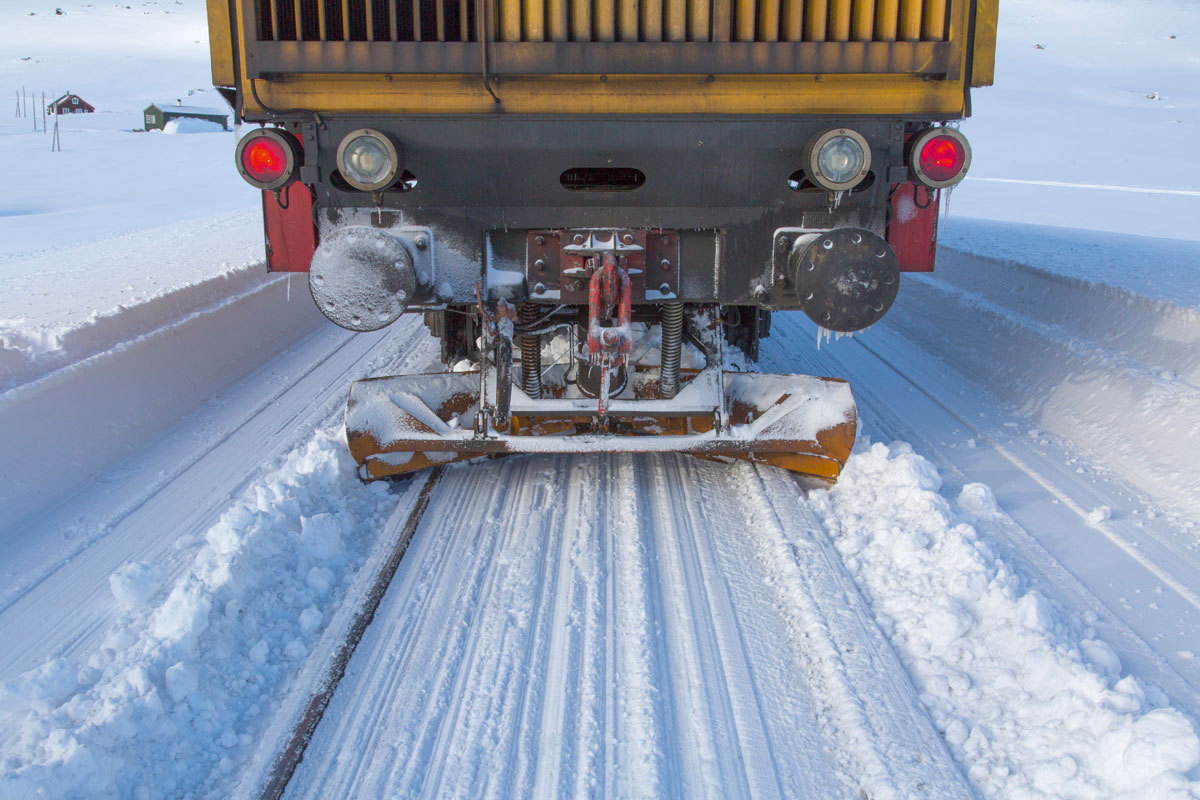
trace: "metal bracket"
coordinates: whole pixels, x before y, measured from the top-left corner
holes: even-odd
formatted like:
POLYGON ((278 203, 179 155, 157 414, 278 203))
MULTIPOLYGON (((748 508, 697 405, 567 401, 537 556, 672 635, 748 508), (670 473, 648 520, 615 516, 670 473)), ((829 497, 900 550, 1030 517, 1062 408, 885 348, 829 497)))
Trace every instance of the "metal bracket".
POLYGON ((416 226, 402 226, 385 229, 388 234, 400 240, 411 256, 419 285, 431 287, 436 295, 437 283, 436 263, 434 256, 434 245, 435 241, 432 230, 428 227, 416 226))
MULTIPOLYGON (((777 228, 773 235, 771 268, 766 280, 766 287, 769 287, 771 296, 776 299, 786 296, 794 290, 788 267, 788 257, 795 240, 803 235, 824 232, 825 229, 816 229, 800 227, 777 228)), ((764 307, 783 305, 777 301, 773 303, 764 305, 764 307)))
POLYGON ((627 242, 621 240, 617 232, 613 231, 596 231, 578 235, 582 240, 562 247, 564 252, 580 255, 589 255, 613 252, 619 255, 637 252, 644 252, 645 248, 633 242, 632 235, 627 236, 631 241, 627 242))
POLYGON ((528 231, 525 272, 530 291, 529 299, 535 302, 583 305, 588 303, 588 281, 601 256, 611 253, 617 256, 631 280, 634 302, 660 302, 676 298, 679 291, 679 235, 677 231, 654 229, 552 229, 528 231))
POLYGON ((301 125, 301 139, 304 151, 304 162, 300 170, 300 182, 312 185, 321 183, 321 175, 319 165, 319 141, 317 133, 317 126, 315 122, 309 122, 301 125))

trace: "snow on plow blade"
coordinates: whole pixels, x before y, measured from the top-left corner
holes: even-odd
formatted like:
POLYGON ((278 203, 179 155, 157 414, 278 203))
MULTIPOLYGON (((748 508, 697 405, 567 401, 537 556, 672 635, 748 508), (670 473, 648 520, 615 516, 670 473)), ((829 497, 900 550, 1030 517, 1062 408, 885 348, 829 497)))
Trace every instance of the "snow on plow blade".
POLYGON ((386 478, 445 463, 493 454, 603 452, 681 452, 716 460, 739 459, 772 465, 829 482, 835 481, 854 444, 857 412, 849 385, 838 379, 782 374, 703 371, 671 400, 612 400, 602 431, 594 399, 531 399, 514 386, 509 429, 500 431, 479 423, 480 375, 476 372, 422 374, 361 380, 352 385, 346 415, 348 445, 364 479, 386 478))

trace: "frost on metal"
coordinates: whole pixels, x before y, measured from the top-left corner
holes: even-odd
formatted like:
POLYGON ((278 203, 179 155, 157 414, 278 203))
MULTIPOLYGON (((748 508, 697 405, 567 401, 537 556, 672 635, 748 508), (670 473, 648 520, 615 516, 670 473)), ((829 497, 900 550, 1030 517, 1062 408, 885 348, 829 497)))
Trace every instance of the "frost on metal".
POLYGON ((401 239, 372 227, 351 226, 338 229, 322 242, 313 256, 309 273, 310 288, 315 302, 323 314, 341 327, 357 331, 378 330, 396 321, 412 300, 417 287, 417 279, 413 257, 401 239))

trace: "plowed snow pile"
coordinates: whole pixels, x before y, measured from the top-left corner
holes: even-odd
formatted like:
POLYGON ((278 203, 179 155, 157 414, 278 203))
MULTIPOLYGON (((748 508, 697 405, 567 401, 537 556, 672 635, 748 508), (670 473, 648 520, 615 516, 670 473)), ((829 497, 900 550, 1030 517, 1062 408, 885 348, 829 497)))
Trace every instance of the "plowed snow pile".
POLYGON ((1189 719, 1165 705, 1166 698, 1122 674, 1118 657, 1085 624, 1028 588, 988 546, 989 521, 1004 518, 986 485, 966 485, 953 505, 939 493, 942 479, 935 468, 903 442, 889 447, 879 443, 853 456, 834 489, 814 494, 813 503, 844 559, 878 613, 878 620, 912 675, 940 731, 977 786, 988 796, 1012 798, 1181 798, 1200 795, 1200 783, 1189 782, 1187 773, 1200 765, 1200 742, 1189 719))
POLYGON ((203 543, 180 541, 178 547, 198 547, 192 566, 173 586, 163 587, 156 564, 130 562, 109 578, 115 599, 124 611, 111 627, 104 645, 85 664, 56 659, 0 686, 0 797, 226 797, 229 775, 248 757, 282 694, 333 611, 340 606, 350 580, 397 501, 385 484, 361 484, 342 442, 331 435, 320 435, 236 502, 206 534, 203 543))

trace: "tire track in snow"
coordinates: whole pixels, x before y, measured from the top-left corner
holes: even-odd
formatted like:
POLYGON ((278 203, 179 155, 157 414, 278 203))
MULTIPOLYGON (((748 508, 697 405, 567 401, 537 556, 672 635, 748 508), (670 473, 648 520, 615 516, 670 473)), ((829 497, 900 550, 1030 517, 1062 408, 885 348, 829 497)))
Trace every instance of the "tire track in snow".
POLYGON ((606 757, 607 786, 610 795, 621 797, 661 796, 666 768, 663 737, 665 711, 653 677, 666 674, 663 661, 653 649, 654 634, 663 624, 661 617, 654 612, 649 581, 654 569, 650 559, 650 535, 638 524, 639 494, 632 476, 632 456, 617 462, 624 468, 618 480, 608 482, 606 490, 605 519, 612 520, 610 552, 613 579, 609 581, 612 612, 609 625, 611 682, 614 686, 607 715, 612 719, 609 751, 606 757))
POLYGON ((565 796, 596 792, 596 780, 602 780, 604 774, 596 767, 601 753, 595 743, 604 741, 607 719, 598 713, 596 695, 605 689, 600 681, 607 663, 604 634, 606 615, 597 611, 607 607, 607 598, 601 595, 609 572, 599 532, 585 509, 598 507, 607 497, 601 478, 604 465, 571 458, 567 472, 568 492, 564 512, 563 536, 556 537, 560 560, 547 568, 557 567, 559 589, 553 599, 553 609, 546 638, 544 694, 538 699, 541 710, 536 727, 537 748, 529 756, 533 759, 531 788, 533 796, 565 796), (558 756, 540 757, 558 751, 558 756))
MULTIPOLYGON (((504 464, 501 468, 501 473, 517 473, 495 483, 504 490, 494 493, 488 507, 495 510, 484 517, 484 523, 501 523, 488 538, 486 546, 490 551, 479 581, 469 596, 477 601, 466 626, 460 665, 448 697, 451 701, 445 724, 440 727, 429 756, 434 768, 420 786, 420 796, 473 796, 473 788, 482 780, 484 791, 497 776, 489 767, 489 758, 496 750, 495 728, 512 730, 513 696, 522 683, 519 671, 512 669, 512 645, 520 649, 524 642, 511 640, 510 632, 528 628, 529 621, 516 602, 508 602, 505 595, 528 591, 537 575, 531 568, 534 554, 517 543, 505 548, 511 540, 519 540, 528 529, 529 511, 527 500, 536 482, 521 480, 528 464, 504 464), (508 611, 509 616, 497 618, 486 612, 494 599, 497 606, 508 611)), ((464 485, 470 486, 471 476, 461 475, 464 485)), ((488 536, 487 524, 479 532, 488 536)))
POLYGON ((691 729, 698 735, 679 738, 682 766, 679 793, 689 798, 752 795, 745 762, 757 754, 743 747, 739 735, 744 731, 733 711, 733 693, 742 689, 728 680, 718 644, 716 625, 729 622, 730 609, 716 606, 710 594, 711 589, 699 563, 694 536, 707 526, 694 524, 699 498, 689 475, 682 475, 677 457, 668 468, 661 457, 651 457, 638 464, 644 468, 639 481, 649 501, 643 504, 645 526, 654 533, 654 558, 659 568, 658 583, 666 626, 664 651, 671 677, 669 688, 673 696, 674 724, 680 731, 691 729), (718 742, 719 732, 727 734, 728 740, 718 742))
POLYGON ((520 719, 510 747, 510 758, 517 765, 505 785, 504 794, 517 797, 531 787, 559 786, 558 761, 549 767, 537 757, 547 746, 547 735, 560 734, 566 724, 565 714, 569 698, 563 654, 569 651, 570 618, 571 610, 563 600, 573 592, 576 577, 570 571, 571 551, 565 542, 568 527, 565 521, 574 518, 579 508, 595 498, 594 487, 578 464, 557 458, 550 468, 542 472, 542 477, 551 477, 556 468, 564 477, 566 485, 541 486, 534 494, 539 505, 553 502, 552 498, 561 496, 564 536, 552 537, 548 544, 530 639, 531 646, 527 651, 528 678, 522 686, 520 719))
POLYGON ((879 713, 929 728, 911 685, 871 670, 900 669, 857 594, 844 591, 826 608, 807 598, 799 626, 794 585, 780 589, 780 575, 813 579, 798 567, 780 568, 779 555, 796 558, 784 535, 812 539, 815 522, 789 479, 779 477, 767 492, 751 468, 714 465, 681 455, 517 456, 449 469, 371 628, 357 652, 289 790, 290 797, 364 796, 529 797, 594 796, 645 797, 841 797, 865 790, 881 800, 897 785, 914 795, 970 797, 953 763, 936 757, 940 745, 897 725, 873 725, 861 719, 879 703, 892 706, 879 713), (824 631, 826 645, 814 648, 812 630, 824 631), (845 652, 869 654, 864 666, 845 652), (787 526, 772 520, 785 514, 795 517, 787 526))
MULTIPOLYGON (((402 771, 393 770, 389 778, 401 777, 402 796, 434 796, 444 778, 447 739, 454 734, 462 704, 460 697, 467 672, 461 667, 468 666, 480 643, 477 633, 482 617, 480 599, 486 597, 494 579, 497 564, 493 557, 501 531, 488 531, 486 526, 470 526, 479 510, 485 519, 496 519, 496 509, 502 506, 510 490, 509 482, 496 480, 488 485, 480 506, 473 508, 470 503, 459 503, 455 514, 449 518, 463 530, 480 536, 473 542, 481 556, 464 583, 457 586, 458 605, 451 605, 453 612, 436 629, 446 633, 453 631, 451 640, 443 650, 431 689, 434 701, 416 727, 421 737, 406 761, 396 763, 404 766, 402 771), (440 710, 446 711, 446 725, 430 725, 431 714, 440 710)), ((465 478, 459 468, 436 511, 443 512, 460 497, 465 478)), ((440 558, 441 576, 455 573, 455 565, 449 558, 440 558)), ((392 683, 392 691, 407 692, 410 687, 398 679, 392 683)), ((427 600, 433 605, 450 599, 443 592, 427 600)), ((389 731, 386 726, 375 728, 375 739, 389 731)), ((381 720, 387 709, 381 705, 376 711, 381 720)), ((434 583, 435 591, 442 584, 434 583)), ((430 519, 441 519, 439 514, 430 519)))

